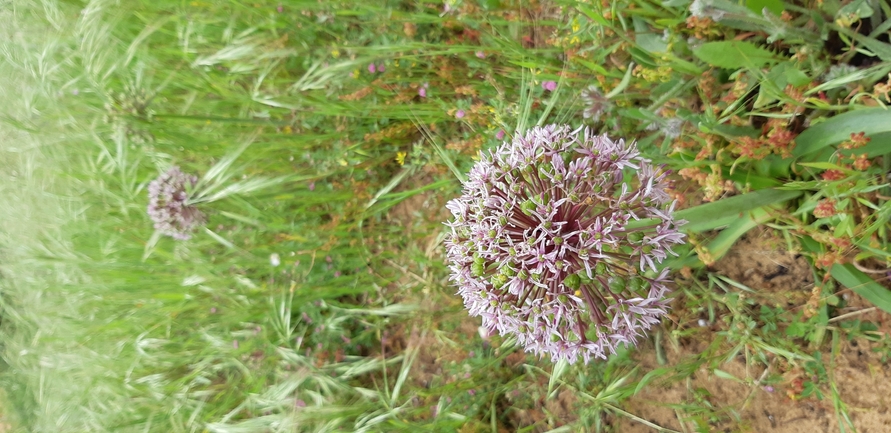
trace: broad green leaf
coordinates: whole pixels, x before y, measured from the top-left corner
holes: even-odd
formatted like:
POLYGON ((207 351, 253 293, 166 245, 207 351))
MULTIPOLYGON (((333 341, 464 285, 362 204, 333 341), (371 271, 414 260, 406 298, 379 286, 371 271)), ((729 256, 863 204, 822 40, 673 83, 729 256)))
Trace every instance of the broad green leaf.
POLYGON ((867 275, 850 264, 836 264, 831 268, 830 272, 833 278, 843 285, 849 288, 857 294, 871 302, 877 307, 887 312, 891 313, 891 291, 879 284, 867 275))
POLYGON ((708 64, 722 68, 731 69, 738 69, 744 67, 758 67, 773 63, 779 60, 777 56, 768 50, 757 46, 751 43, 743 41, 718 41, 714 42, 708 42, 695 49, 693 53, 697 57, 708 64))
POLYGON ((764 8, 766 8, 772 13, 777 16, 781 15, 785 7, 785 6, 781 0, 746 0, 746 6, 756 14, 761 15, 764 8))
POLYGON ((839 9, 838 13, 836 15, 837 18, 846 18, 852 15, 859 19, 872 17, 874 11, 865 0, 856 0, 839 9))
POLYGON ((798 157, 819 151, 826 147, 849 139, 852 133, 865 132, 867 136, 880 133, 891 132, 891 111, 883 108, 873 108, 852 111, 840 114, 818 124, 812 126, 804 131, 795 139, 796 145, 792 152, 793 156, 798 157))
POLYGON ((758 208, 746 215, 732 222, 716 237, 708 243, 707 248, 709 255, 709 259, 716 261, 723 257, 735 243, 738 240, 746 233, 755 227, 771 218, 771 214, 764 208, 758 208))
POLYGON ((785 77, 788 83, 794 86, 798 87, 803 86, 811 82, 811 79, 803 72, 797 68, 791 65, 789 65, 785 70, 785 77))
POLYGON ((803 193, 799 191, 786 191, 774 189, 765 189, 720 200, 716 202, 704 204, 691 208, 682 210, 675 213, 676 218, 688 220, 688 224, 682 227, 686 232, 701 232, 728 225, 740 218, 742 213, 764 206, 781 203, 797 197, 803 193))

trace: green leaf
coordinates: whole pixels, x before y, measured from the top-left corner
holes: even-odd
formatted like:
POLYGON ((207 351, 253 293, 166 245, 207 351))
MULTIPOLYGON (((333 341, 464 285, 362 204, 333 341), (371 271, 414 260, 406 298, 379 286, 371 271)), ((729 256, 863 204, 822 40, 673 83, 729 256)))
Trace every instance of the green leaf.
POLYGON ((891 291, 879 284, 867 275, 850 264, 836 264, 831 268, 830 272, 833 278, 859 295, 872 303, 877 307, 887 312, 891 313, 891 291))
POLYGON ((803 86, 811 82, 811 80, 805 73, 793 66, 789 65, 785 70, 785 77, 788 83, 796 87, 803 86))
POLYGON ((851 111, 837 115, 823 122, 812 126, 804 131, 795 139, 796 145, 792 152, 793 156, 799 157, 819 151, 826 147, 849 139, 852 133, 865 132, 867 136, 880 133, 891 132, 891 111, 883 108, 871 108, 851 111))
POLYGON ((874 38, 862 35, 858 33, 842 27, 839 27, 839 32, 863 45, 866 48, 871 51, 883 61, 891 61, 891 44, 880 41, 874 38))
POLYGON ((578 10, 584 14, 593 21, 605 27, 611 27, 610 23, 599 13, 591 9, 581 5, 578 5, 578 10))
POLYGON ((730 380, 741 383, 745 383, 744 382, 733 375, 729 373, 719 369, 714 369, 713 372, 717 377, 730 380))
POLYGON ((761 15, 764 8, 766 8, 772 13, 778 16, 781 15, 785 7, 781 0, 746 0, 746 7, 747 7, 754 12, 759 15, 761 15))
POLYGON ((871 17, 874 13, 874 11, 865 0, 856 0, 839 9, 838 13, 836 15, 837 18, 844 18, 852 15, 857 17, 859 19, 871 17))
POLYGON ((764 208, 759 208, 730 223, 727 228, 723 229, 720 234, 711 241, 706 247, 709 253, 711 259, 716 261, 723 257, 735 243, 738 240, 746 233, 755 227, 771 218, 771 214, 764 208))
POLYGON ((828 162, 812 162, 810 163, 799 163, 799 165, 823 170, 827 170, 832 169, 844 171, 852 171, 836 164, 828 162))
POLYGON ((728 69, 738 69, 744 67, 760 67, 778 61, 778 57, 768 50, 757 46, 751 43, 742 41, 717 41, 715 42, 708 42, 703 44, 694 50, 694 55, 703 61, 711 65, 728 69))
POLYGON ((786 191, 774 189, 764 189, 757 191, 720 200, 716 202, 704 204, 691 208, 682 210, 675 213, 676 219, 684 219, 689 222, 682 227, 686 232, 701 232, 728 225, 740 218, 742 213, 764 206, 785 202, 801 195, 802 191, 786 191))

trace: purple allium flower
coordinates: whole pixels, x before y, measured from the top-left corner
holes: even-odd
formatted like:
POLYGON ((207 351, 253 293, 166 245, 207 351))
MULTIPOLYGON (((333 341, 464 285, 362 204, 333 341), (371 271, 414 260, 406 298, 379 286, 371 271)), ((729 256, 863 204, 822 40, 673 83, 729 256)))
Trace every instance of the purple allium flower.
POLYGON ((496 134, 496 139, 501 140, 505 137, 505 131, 502 129, 500 129, 496 134))
POLYGON ((377 71, 377 70, 376 66, 372 63, 368 65, 368 71, 373 74, 377 71))
POLYGON ((554 81, 545 81, 541 83, 542 88, 546 90, 551 92, 557 89, 557 83, 554 81))
POLYGON ((174 166, 151 182, 148 187, 149 201, 147 212, 154 223, 154 228, 163 234, 179 240, 188 240, 191 236, 191 232, 206 221, 203 213, 198 210, 195 206, 188 203, 188 197, 187 188, 194 187, 198 180, 196 176, 183 174, 178 167, 174 166))
POLYGON ((464 110, 460 110, 460 109, 456 111, 455 116, 456 118, 460 119, 464 117, 465 117, 466 113, 464 110))
POLYGON ((586 119, 590 119, 595 122, 599 121, 601 116, 609 107, 609 101, 596 85, 592 85, 582 91, 581 96, 585 106, 583 113, 583 117, 586 119))
POLYGON ((684 222, 673 220, 674 205, 666 192, 666 172, 640 156, 635 145, 595 135, 589 130, 552 125, 533 129, 487 153, 482 152, 463 187, 463 195, 447 204, 455 219, 447 223, 451 230, 445 242, 453 280, 471 316, 482 316, 482 325, 492 333, 514 336, 526 351, 574 363, 580 356, 584 362, 614 354, 620 344, 635 345, 638 339, 665 314, 668 307, 668 271, 656 268, 684 238, 676 227, 684 222))

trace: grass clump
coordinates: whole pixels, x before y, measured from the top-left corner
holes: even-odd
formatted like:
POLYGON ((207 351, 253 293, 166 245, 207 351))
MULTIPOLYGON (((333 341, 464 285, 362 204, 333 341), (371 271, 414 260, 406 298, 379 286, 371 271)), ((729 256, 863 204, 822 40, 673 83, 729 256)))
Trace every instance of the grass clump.
POLYGON ((883 317, 891 308, 887 290, 889 197, 888 182, 888 7, 870 2, 647 2, 531 2, 463 0, 443 3, 381 2, 370 5, 346 2, 16 2, 0 11, 3 90, 0 129, 3 168, 0 252, 4 411, 11 428, 27 431, 638 431, 780 430, 752 412, 778 405, 825 404, 838 431, 869 428, 870 419, 854 415, 864 403, 840 377, 856 344, 866 344, 879 360, 888 357, 883 317), (584 366, 539 359, 518 350, 513 339, 481 331, 454 294, 444 259, 445 203, 456 196, 477 155, 535 126, 563 122, 635 140, 642 155, 672 170, 667 192, 678 203, 690 244, 667 262, 676 284, 666 319, 637 350, 621 346, 609 359, 584 366), (201 211, 182 240, 157 231, 147 210, 153 180, 175 166, 195 177, 182 204, 201 211), (727 399, 713 383, 725 384, 743 399, 727 399))

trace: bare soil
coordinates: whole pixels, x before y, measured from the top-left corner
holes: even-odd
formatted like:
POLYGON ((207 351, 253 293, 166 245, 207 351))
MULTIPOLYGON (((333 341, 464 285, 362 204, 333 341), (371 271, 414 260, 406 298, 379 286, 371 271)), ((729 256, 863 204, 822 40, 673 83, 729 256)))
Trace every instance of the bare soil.
MULTIPOLYGON (((817 385, 824 398, 802 397, 803 383, 816 380, 800 368, 792 367, 777 356, 770 360, 769 367, 741 355, 717 366, 721 373, 705 364, 685 380, 672 383, 652 384, 624 404, 623 409, 658 426, 678 431, 808 433, 849 431, 852 424, 859 433, 891 432, 891 367, 876 350, 880 344, 862 337, 848 341, 843 337, 830 357, 822 357, 830 381, 817 385), (840 411, 834 406, 830 382, 837 385, 838 399, 845 405, 850 423, 839 419, 840 411), (781 375, 782 383, 769 386, 758 383, 767 367, 772 375, 781 375), (689 412, 694 406, 715 408, 707 417, 689 412)), ((782 239, 770 236, 767 231, 753 230, 713 267, 713 271, 727 276, 756 291, 761 302, 800 308, 810 299, 814 282, 808 263, 798 254, 786 250, 782 239)), ((880 334, 889 332, 889 314, 870 308, 870 304, 852 293, 842 292, 847 304, 845 311, 861 311, 857 318, 878 325, 880 334)), ((697 358, 709 341, 700 340, 665 349, 669 366, 697 358)), ((617 422, 617 431, 623 433, 644 433, 658 430, 622 416, 617 422)), ((653 350, 642 349, 637 354, 644 369, 658 368, 653 350)), ((827 341, 821 349, 825 356, 829 350, 827 341)))

